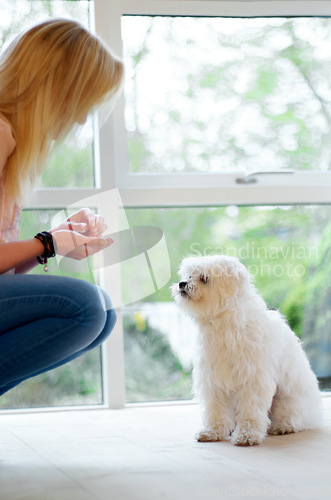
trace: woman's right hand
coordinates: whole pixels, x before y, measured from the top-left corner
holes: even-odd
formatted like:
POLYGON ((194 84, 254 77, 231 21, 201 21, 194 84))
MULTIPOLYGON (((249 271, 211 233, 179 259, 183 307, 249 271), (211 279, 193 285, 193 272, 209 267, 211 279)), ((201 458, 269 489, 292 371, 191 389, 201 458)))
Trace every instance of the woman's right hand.
POLYGON ((83 208, 68 217, 60 223, 57 227, 50 229, 50 233, 61 230, 67 230, 74 231, 78 233, 83 234, 88 237, 100 237, 107 228, 107 226, 102 216, 98 214, 94 214, 89 208, 83 208))
POLYGON ((85 236, 75 231, 67 230, 56 230, 52 232, 53 239, 54 239, 56 254, 79 260, 83 259, 100 251, 108 247, 114 241, 109 237, 93 237, 85 236))

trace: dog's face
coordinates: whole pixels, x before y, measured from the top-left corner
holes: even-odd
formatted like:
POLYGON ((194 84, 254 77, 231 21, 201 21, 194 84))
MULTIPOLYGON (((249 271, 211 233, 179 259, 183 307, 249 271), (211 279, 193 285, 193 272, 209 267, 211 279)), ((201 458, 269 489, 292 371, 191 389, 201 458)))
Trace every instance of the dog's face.
POLYGON ((180 282, 171 286, 172 295, 178 306, 191 316, 197 319, 208 318, 214 318, 234 305, 240 291, 243 287, 245 283, 249 283, 250 279, 249 274, 245 267, 236 258, 225 256, 215 255, 217 256, 195 257, 184 259, 179 270, 180 282))

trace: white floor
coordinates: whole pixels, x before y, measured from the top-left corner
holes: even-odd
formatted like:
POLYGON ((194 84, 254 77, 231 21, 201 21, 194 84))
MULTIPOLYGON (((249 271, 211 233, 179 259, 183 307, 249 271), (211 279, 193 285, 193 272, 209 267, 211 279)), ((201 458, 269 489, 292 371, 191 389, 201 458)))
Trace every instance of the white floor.
POLYGON ((210 443, 196 443, 193 436, 200 423, 199 407, 195 405, 152 407, 132 407, 122 410, 79 411, 30 414, 10 414, 0 415, 0 500, 149 500, 236 499, 249 498, 331 500, 331 396, 323 399, 325 415, 325 425, 323 429, 284 436, 267 437, 263 445, 247 448, 235 447, 228 442, 210 443))

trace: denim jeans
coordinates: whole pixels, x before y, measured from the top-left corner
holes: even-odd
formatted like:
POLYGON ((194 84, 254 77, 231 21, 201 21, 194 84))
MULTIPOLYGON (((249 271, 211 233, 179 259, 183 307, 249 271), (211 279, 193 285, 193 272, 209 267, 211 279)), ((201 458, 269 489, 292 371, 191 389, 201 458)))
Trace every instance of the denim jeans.
POLYGON ((47 275, 0 275, 0 396, 23 381, 64 364, 78 357, 102 343, 112 331, 116 321, 116 315, 108 295, 101 288, 79 279, 47 275))

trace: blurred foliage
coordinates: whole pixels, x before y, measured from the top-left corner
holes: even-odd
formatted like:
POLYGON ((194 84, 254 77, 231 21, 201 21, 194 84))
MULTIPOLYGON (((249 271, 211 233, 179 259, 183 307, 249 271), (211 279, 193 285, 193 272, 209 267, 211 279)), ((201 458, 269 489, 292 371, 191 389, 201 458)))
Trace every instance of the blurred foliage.
POLYGON ((331 20, 325 17, 305 18, 269 18, 235 19, 196 17, 125 16, 122 22, 125 64, 127 69, 126 94, 126 124, 128 128, 130 168, 131 172, 158 172, 195 171, 208 172, 273 170, 286 168, 302 170, 311 169, 330 170, 330 152, 329 143, 331 119, 330 66, 331 20))
POLYGON ((319 260, 309 268, 309 278, 307 281, 307 291, 305 304, 303 304, 302 314, 303 318, 302 337, 305 343, 306 350, 309 354, 310 361, 314 370, 321 378, 326 378, 328 384, 327 388, 331 391, 331 341, 330 336, 331 314, 331 285, 330 281, 331 269, 331 223, 323 233, 319 247, 319 260))
POLYGON ((84 148, 84 143, 75 147, 71 144, 67 142, 57 149, 50 158, 42 176, 41 183, 43 187, 56 187, 77 188, 90 187, 94 185, 92 147, 90 144, 84 148))
MULTIPOLYGON (((172 281, 177 281, 177 270, 183 257, 191 255, 208 255, 220 253, 236 256, 249 268, 257 287, 271 307, 279 307, 293 288, 301 288, 306 281, 308 265, 315 264, 320 251, 318 243, 325 227, 329 225, 330 207, 326 206, 257 207, 230 207, 176 208, 126 209, 129 225, 152 225, 162 228, 165 234, 172 265, 172 281)), ((151 301, 171 301, 170 290, 164 288, 146 300, 151 301)))
POLYGON ((125 334, 124 338, 125 358, 125 375, 127 400, 136 402, 141 401, 170 400, 190 399, 192 397, 191 380, 191 371, 184 370, 179 361, 170 348, 167 338, 160 332, 154 329, 145 321, 141 315, 135 313, 135 315, 124 317, 123 323, 125 334))
POLYGON ((0 408, 20 408, 43 407, 86 405, 86 404, 97 405, 102 403, 101 370, 100 349, 95 349, 85 355, 70 362, 65 365, 28 380, 1 396, 0 401, 0 408))

